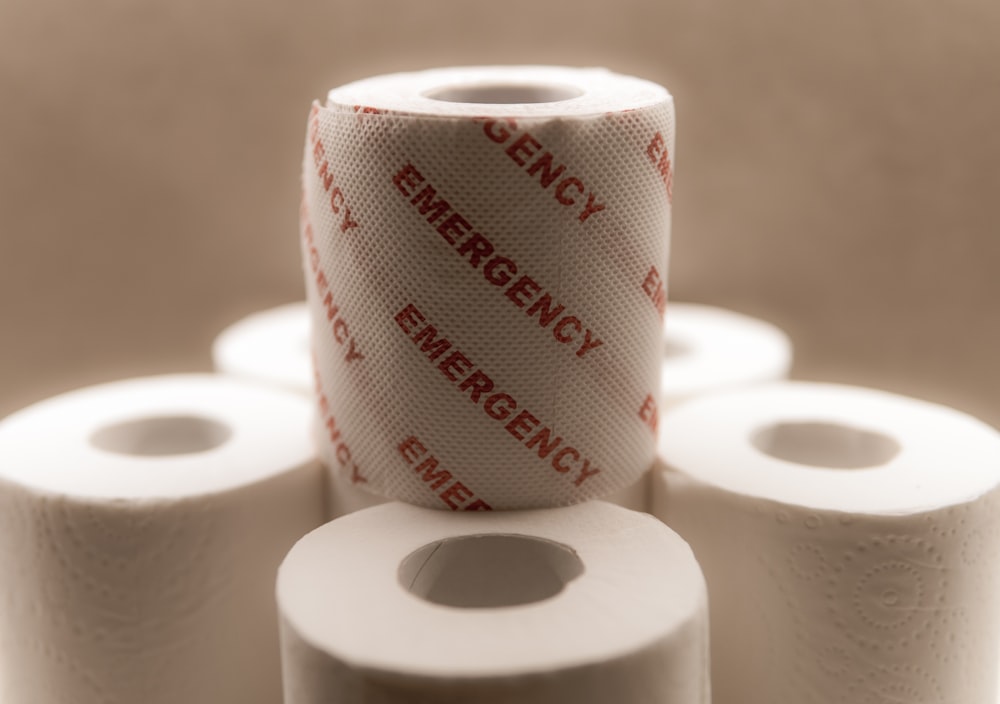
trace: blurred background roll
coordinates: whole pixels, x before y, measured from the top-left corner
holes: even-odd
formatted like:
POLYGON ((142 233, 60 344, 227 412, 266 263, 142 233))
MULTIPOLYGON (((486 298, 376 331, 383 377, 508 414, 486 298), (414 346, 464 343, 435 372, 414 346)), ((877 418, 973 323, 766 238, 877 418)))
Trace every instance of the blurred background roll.
POLYGON ((793 354, 791 341, 782 330, 765 321, 724 309, 699 304, 671 302, 667 307, 664 330, 665 359, 661 369, 660 400, 661 410, 703 393, 740 385, 784 379, 789 375, 793 354))
POLYGON ((822 384, 777 383, 704 396, 676 407, 663 416, 660 454, 665 467, 654 478, 654 512, 690 543, 705 573, 711 605, 713 702, 719 704, 902 702, 996 704, 1000 530, 1000 437, 991 427, 952 409, 869 389, 822 384))
POLYGON ((176 375, 128 380, 71 392, 25 409, 0 422, 0 574, 4 597, 0 604, 0 699, 6 704, 104 704, 111 702, 214 704, 229 702, 274 704, 281 696, 273 581, 277 565, 294 541, 323 521, 322 477, 309 436, 311 406, 302 396, 216 375, 176 375))
POLYGON ((211 352, 214 369, 218 372, 272 384, 294 391, 311 395, 314 385, 310 348, 310 324, 304 303, 296 302, 253 313, 228 326, 213 341, 211 352))
POLYGON ((609 704, 709 704, 707 616, 703 578, 688 546, 654 518, 595 500, 563 509, 450 514, 394 502, 358 512, 317 529, 298 542, 280 567, 277 590, 282 626, 282 653, 286 704, 324 704, 477 702, 495 704, 609 704))

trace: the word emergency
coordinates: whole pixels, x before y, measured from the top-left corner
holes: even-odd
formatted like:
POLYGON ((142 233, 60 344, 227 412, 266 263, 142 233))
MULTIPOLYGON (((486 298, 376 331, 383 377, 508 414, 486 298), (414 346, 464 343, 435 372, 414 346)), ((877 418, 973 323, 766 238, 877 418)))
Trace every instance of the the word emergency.
POLYGON ((315 243, 315 235, 308 214, 308 208, 303 197, 300 213, 304 249, 316 291, 316 296, 325 310, 334 341, 340 346, 346 346, 345 362, 349 363, 356 360, 364 359, 364 354, 361 353, 339 306, 335 301, 326 275, 320 264, 320 256, 315 243))
POLYGON ((579 211, 578 219, 582 224, 595 214, 605 210, 606 205, 598 202, 594 192, 588 192, 582 180, 576 176, 566 174, 566 166, 561 163, 557 164, 552 152, 545 150, 540 142, 526 130, 517 136, 513 136, 518 130, 516 121, 510 117, 503 120, 480 118, 475 119, 483 121, 483 132, 488 139, 497 144, 506 145, 504 152, 516 165, 524 169, 528 176, 537 178, 539 186, 544 190, 555 184, 552 193, 555 200, 562 205, 579 211), (586 194, 586 200, 582 197, 586 194))
POLYGON ((481 499, 475 497, 474 492, 461 482, 456 479, 450 471, 441 468, 438 459, 429 453, 422 443, 412 434, 397 446, 398 451, 405 461, 411 465, 419 459, 424 458, 414 467, 414 471, 427 484, 428 488, 438 494, 439 498, 452 510, 459 510, 460 504, 464 504, 463 511, 484 511, 492 510, 491 506, 481 499), (466 504, 470 499, 474 500, 466 504))
POLYGON ((670 155, 664 139, 661 133, 657 130, 647 147, 646 152, 648 159, 656 168, 665 186, 668 202, 672 203, 673 179, 673 172, 670 155))
POLYGON ((551 330, 552 337, 559 343, 576 345, 575 355, 582 358, 590 351, 602 345, 603 341, 578 317, 567 312, 564 304, 558 302, 532 277, 525 275, 515 278, 520 266, 510 258, 496 254, 496 248, 490 240, 474 228, 470 221, 455 210, 446 199, 438 197, 437 191, 411 163, 407 163, 393 176, 393 183, 426 220, 436 231, 473 269, 480 270, 485 280, 503 291, 503 295, 515 306, 522 309, 529 318, 536 317, 541 328, 551 330))
POLYGON ((315 360, 314 361, 314 384, 320 419, 327 438, 333 449, 334 456, 341 471, 349 474, 350 481, 355 484, 367 482, 367 478, 362 475, 357 464, 353 460, 351 450, 343 436, 341 431, 331 410, 328 398, 325 393, 315 360))
POLYGON ((328 196, 329 206, 333 214, 341 216, 339 227, 341 234, 359 226, 358 222, 352 218, 352 211, 341 188, 334 183, 334 175, 326 155, 325 148, 319 136, 319 104, 314 104, 310 113, 308 134, 312 152, 313 161, 319 180, 328 196))
POLYGON ((438 336, 438 331, 425 317, 411 302, 393 317, 399 327, 438 370, 447 381, 456 384, 459 392, 467 395, 471 403, 481 407, 487 416, 501 423, 508 434, 541 459, 547 460, 554 471, 573 477, 573 484, 578 487, 601 471, 576 447, 572 445, 528 410, 519 407, 518 402, 509 394, 498 390, 490 376, 480 369, 447 338, 438 336))

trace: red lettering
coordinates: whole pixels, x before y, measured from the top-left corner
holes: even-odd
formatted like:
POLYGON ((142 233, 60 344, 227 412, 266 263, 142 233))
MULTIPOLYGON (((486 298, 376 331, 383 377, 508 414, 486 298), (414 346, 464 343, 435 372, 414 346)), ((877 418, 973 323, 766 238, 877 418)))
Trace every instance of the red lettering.
POLYGON ((471 229, 471 224, 457 213, 451 213, 437 228, 437 232, 450 244, 454 245, 456 241, 455 236, 462 237, 471 229))
POLYGON ((434 188, 428 185, 423 188, 420 192, 411 199, 410 203, 417 206, 421 215, 426 215, 428 223, 432 223, 438 219, 445 213, 451 209, 450 204, 443 199, 433 200, 437 193, 434 188))
MULTIPOLYGON (((332 293, 328 291, 325 296, 322 302, 325 308, 328 321, 331 321, 335 319, 339 312, 339 306, 334 305, 332 293)), ((324 281, 325 283, 325 276, 324 281)))
POLYGON ((398 445, 398 450, 409 465, 419 456, 426 453, 426 449, 415 436, 410 436, 398 445))
POLYGON ((462 502, 466 501, 469 497, 473 496, 473 492, 460 482, 457 481, 439 495, 442 501, 453 510, 457 510, 458 506, 453 499, 462 502))
POLYGON ((664 147, 664 141, 661 133, 657 131, 647 147, 646 151, 651 163, 656 164, 659 158, 660 153, 664 147))
POLYGON ((523 308, 527 301, 522 296, 523 293, 527 298, 532 298, 542 287, 528 276, 522 276, 509 287, 506 291, 504 295, 520 308, 523 308))
POLYGON ((665 185, 669 202, 672 202, 672 173, 671 162, 669 156, 669 151, 666 146, 664 138, 658 130, 654 135, 646 149, 646 153, 650 161, 657 169, 665 185))
POLYGON ((395 320, 401 329, 408 335, 411 333, 412 329, 418 322, 424 322, 425 318, 415 306, 411 303, 396 314, 395 320))
POLYGON ((562 463, 562 459, 567 455, 571 455, 574 460, 580 460, 580 453, 574 448, 568 446, 561 449, 553 458, 551 463, 553 468, 560 473, 568 472, 571 468, 571 466, 562 463))
MULTIPOLYGON (((321 180, 325 191, 329 191, 333 182, 333 175, 329 170, 329 163, 323 159, 317 173, 321 180)), ((314 148, 314 159, 320 159, 323 147, 321 143, 317 142, 314 148), (318 150, 321 154, 316 154, 318 150)))
POLYGON ((541 422, 528 411, 522 411, 505 425, 505 429, 518 440, 524 440, 526 433, 530 431, 541 422))
POLYGON ((520 166, 524 166, 526 162, 525 157, 533 156, 536 150, 541 147, 540 143, 532 137, 529 133, 525 132, 512 143, 505 151, 510 158, 520 166))
POLYGON ((667 303, 666 289, 655 266, 651 266, 642 284, 642 289, 647 295, 662 318, 665 312, 667 303))
POLYGON ((553 329, 552 334, 555 339, 562 343, 569 343, 574 337, 570 334, 563 334, 563 330, 568 326, 576 327, 577 332, 582 332, 582 326, 579 320, 573 316, 566 316, 557 323, 553 329))
POLYGON ((469 255, 469 259, 470 265, 474 268, 478 268, 481 258, 490 256, 494 250, 494 246, 481 234, 477 232, 460 245, 457 251, 460 256, 469 255))
POLYGON ((498 393, 490 396, 484 403, 484 410, 490 417, 499 420, 505 420, 517 406, 516 402, 509 394, 503 393, 498 393), (499 408, 497 407, 500 401, 507 405, 499 408))
POLYGON ((574 177, 569 177, 561 181, 556 187, 554 195, 557 201, 564 205, 571 205, 575 203, 575 199, 565 195, 565 191, 571 186, 575 187, 582 195, 584 192, 584 185, 580 180, 574 177))
POLYGON ((407 163, 401 170, 394 175, 393 182, 399 190, 405 196, 410 196, 413 188, 425 179, 412 164, 407 163))
POLYGON ((490 392, 494 387, 494 382, 485 373, 480 370, 476 370, 473 374, 466 378, 459 386, 460 391, 470 390, 470 398, 473 403, 478 403, 481 394, 490 392))
POLYGON ((427 325, 419 332, 411 338, 415 344, 420 344, 420 350, 427 355, 429 359, 433 361, 451 347, 451 342, 445 338, 434 339, 438 330, 431 325, 427 325), (426 341, 421 344, 422 338, 426 338, 426 341))
POLYGON ((494 257, 485 265, 483 274, 487 281, 498 286, 502 286, 508 283, 513 275, 517 273, 517 268, 515 263, 510 259, 503 257, 494 257), (496 274, 496 269, 502 266, 507 270, 496 274))
POLYGON ((349 448, 344 444, 342 443, 337 446, 335 453, 337 459, 341 466, 345 466, 350 463, 351 455, 349 448))
POLYGON ((454 373, 464 374, 470 370, 473 365, 471 361, 460 352, 454 351, 439 364, 438 367, 442 374, 448 379, 453 382, 458 380, 454 373))
POLYGON ((639 410, 639 417, 655 434, 658 424, 658 411, 656 401, 652 394, 647 394, 639 410))
POLYGON ((539 314, 539 325, 544 328, 548 326, 566 307, 561 304, 554 307, 552 305, 553 301, 550 295, 546 293, 527 309, 526 314, 531 318, 537 311, 539 314))
POLYGON ((552 169, 553 159, 553 155, 549 152, 545 152, 542 156, 531 165, 527 170, 528 175, 533 175, 540 170, 542 171, 539 181, 543 189, 549 187, 553 181, 561 175, 565 169, 565 165, 560 164, 557 168, 552 169))
POLYGON ((579 222, 584 222, 594 213, 604 210, 607 207, 603 204, 596 203, 596 199, 593 193, 589 193, 588 196, 588 201, 583 211, 579 217, 579 222))
MULTIPOLYGON (((491 141, 498 143, 503 143, 510 137, 511 133, 505 128, 501 127, 497 127, 498 120, 491 120, 484 121, 484 132, 491 141)), ((516 122, 511 119, 504 120, 511 129, 516 129, 516 122)))
POLYGON ((339 318, 333 322, 333 331, 334 337, 338 344, 343 344, 349 338, 349 333, 347 323, 341 318, 339 318))
POLYGON ((525 443, 525 446, 530 449, 537 445, 539 446, 537 453, 539 458, 544 459, 557 447, 561 444, 562 438, 558 436, 551 440, 552 430, 547 427, 542 427, 538 432, 525 443))
POLYGON ((443 469, 435 471, 439 465, 438 461, 434 456, 429 457, 416 467, 414 471, 422 476, 424 482, 430 484, 431 489, 435 490, 452 480, 452 474, 448 471, 443 469))

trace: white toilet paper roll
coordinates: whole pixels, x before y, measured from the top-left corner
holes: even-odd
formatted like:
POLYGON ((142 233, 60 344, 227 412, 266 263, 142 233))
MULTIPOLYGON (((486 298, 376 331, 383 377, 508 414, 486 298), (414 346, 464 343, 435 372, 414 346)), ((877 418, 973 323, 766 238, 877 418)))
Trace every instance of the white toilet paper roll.
POLYGON ((781 380, 788 376, 792 359, 792 346, 787 335, 774 325, 758 319, 716 307, 697 304, 670 302, 665 318, 665 359, 662 369, 660 389, 661 407, 667 408, 690 397, 706 392, 749 383, 781 380))
POLYGON ((633 484, 650 465, 655 453, 655 435, 639 416, 644 403, 658 386, 671 204, 674 125, 672 97, 659 85, 601 70, 534 67, 480 67, 382 76, 337 88, 310 112, 304 169, 301 232, 317 362, 330 409, 323 421, 336 427, 320 449, 325 461, 349 474, 361 474, 376 493, 439 509, 451 483, 437 485, 413 468, 400 447, 415 438, 462 489, 449 495, 455 507, 523 508, 571 504, 633 484))
POLYGON ((213 366, 218 372, 269 383, 303 393, 311 393, 313 388, 313 373, 310 352, 310 325, 308 312, 303 301, 284 305, 255 313, 240 320, 223 330, 213 342, 212 351, 213 366))
POLYGON ((0 422, 0 678, 4 704, 210 703, 231 702, 273 704, 280 699, 280 668, 272 582, 279 562, 296 539, 323 521, 322 477, 309 434, 312 406, 302 396, 218 375, 179 375, 130 380, 79 390, 36 404, 0 422))
POLYGON ((994 704, 997 675, 1000 530, 1000 436, 987 425, 951 409, 872 390, 823 384, 777 383, 705 396, 679 406, 663 416, 660 453, 668 469, 657 474, 654 489, 654 511, 690 543, 707 577, 711 605, 713 694, 716 704, 773 704, 777 702, 954 704, 994 704))
POLYGON ((315 530, 297 543, 279 569, 277 593, 281 616, 285 704, 435 703, 546 704, 569 701, 578 704, 708 704, 705 584, 688 547, 674 533, 651 517, 602 502, 590 502, 564 509, 451 515, 395 502, 356 513, 315 530))

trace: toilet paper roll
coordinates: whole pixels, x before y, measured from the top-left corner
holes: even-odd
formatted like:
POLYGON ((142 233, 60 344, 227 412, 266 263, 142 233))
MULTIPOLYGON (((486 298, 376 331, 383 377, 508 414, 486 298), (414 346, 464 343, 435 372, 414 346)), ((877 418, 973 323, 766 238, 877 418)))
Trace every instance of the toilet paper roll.
MULTIPOLYGON (((364 484, 356 484, 335 472, 329 472, 327 514, 331 520, 359 510, 384 503, 390 500, 366 490, 364 484)), ((605 497, 605 501, 636 511, 649 511, 649 474, 643 474, 638 481, 605 497)))
POLYGON ((251 314, 228 327, 217 336, 212 345, 213 368, 218 372, 269 383, 301 393, 311 393, 313 388, 313 374, 310 353, 310 325, 308 312, 303 302, 288 304, 251 314))
POLYGON ((378 494, 436 508, 451 484, 434 485, 400 448, 414 438, 463 488, 450 499, 461 508, 526 508, 569 504, 612 492, 636 481, 654 460, 655 435, 639 414, 658 384, 672 192, 673 103, 666 90, 649 82, 600 70, 535 67, 481 67, 382 76, 337 88, 310 112, 304 168, 301 234, 316 359, 329 409, 322 422, 334 428, 320 449, 325 461, 352 475, 359 473, 378 494))
POLYGON ((686 399, 706 392, 749 383, 781 380, 788 376, 792 359, 792 346, 787 335, 774 325, 758 319, 723 309, 699 304, 671 302, 666 314, 664 335, 665 359, 662 369, 660 389, 660 408, 668 408, 686 399))
POLYGON ((711 602, 713 695, 716 704, 907 702, 925 704, 994 704, 996 700, 1000 542, 1000 437, 992 428, 954 410, 873 390, 822 384, 779 383, 706 396, 678 406, 663 417, 660 453, 668 469, 657 474, 654 489, 655 512, 690 543, 705 573, 711 602))
POLYGON ((293 542, 323 521, 322 478, 309 433, 312 407, 302 396, 217 375, 179 375, 130 380, 79 390, 36 404, 0 422, 0 676, 3 704, 211 703, 232 702, 271 704, 280 700, 280 664, 272 583, 279 563, 293 542))
POLYGON ((404 704, 449 702, 531 704, 570 702, 577 704, 708 704, 706 603, 702 575, 686 543, 654 518, 602 502, 590 502, 564 509, 452 515, 396 502, 349 515, 313 531, 294 546, 278 572, 277 595, 281 617, 285 704, 361 703, 404 704))

